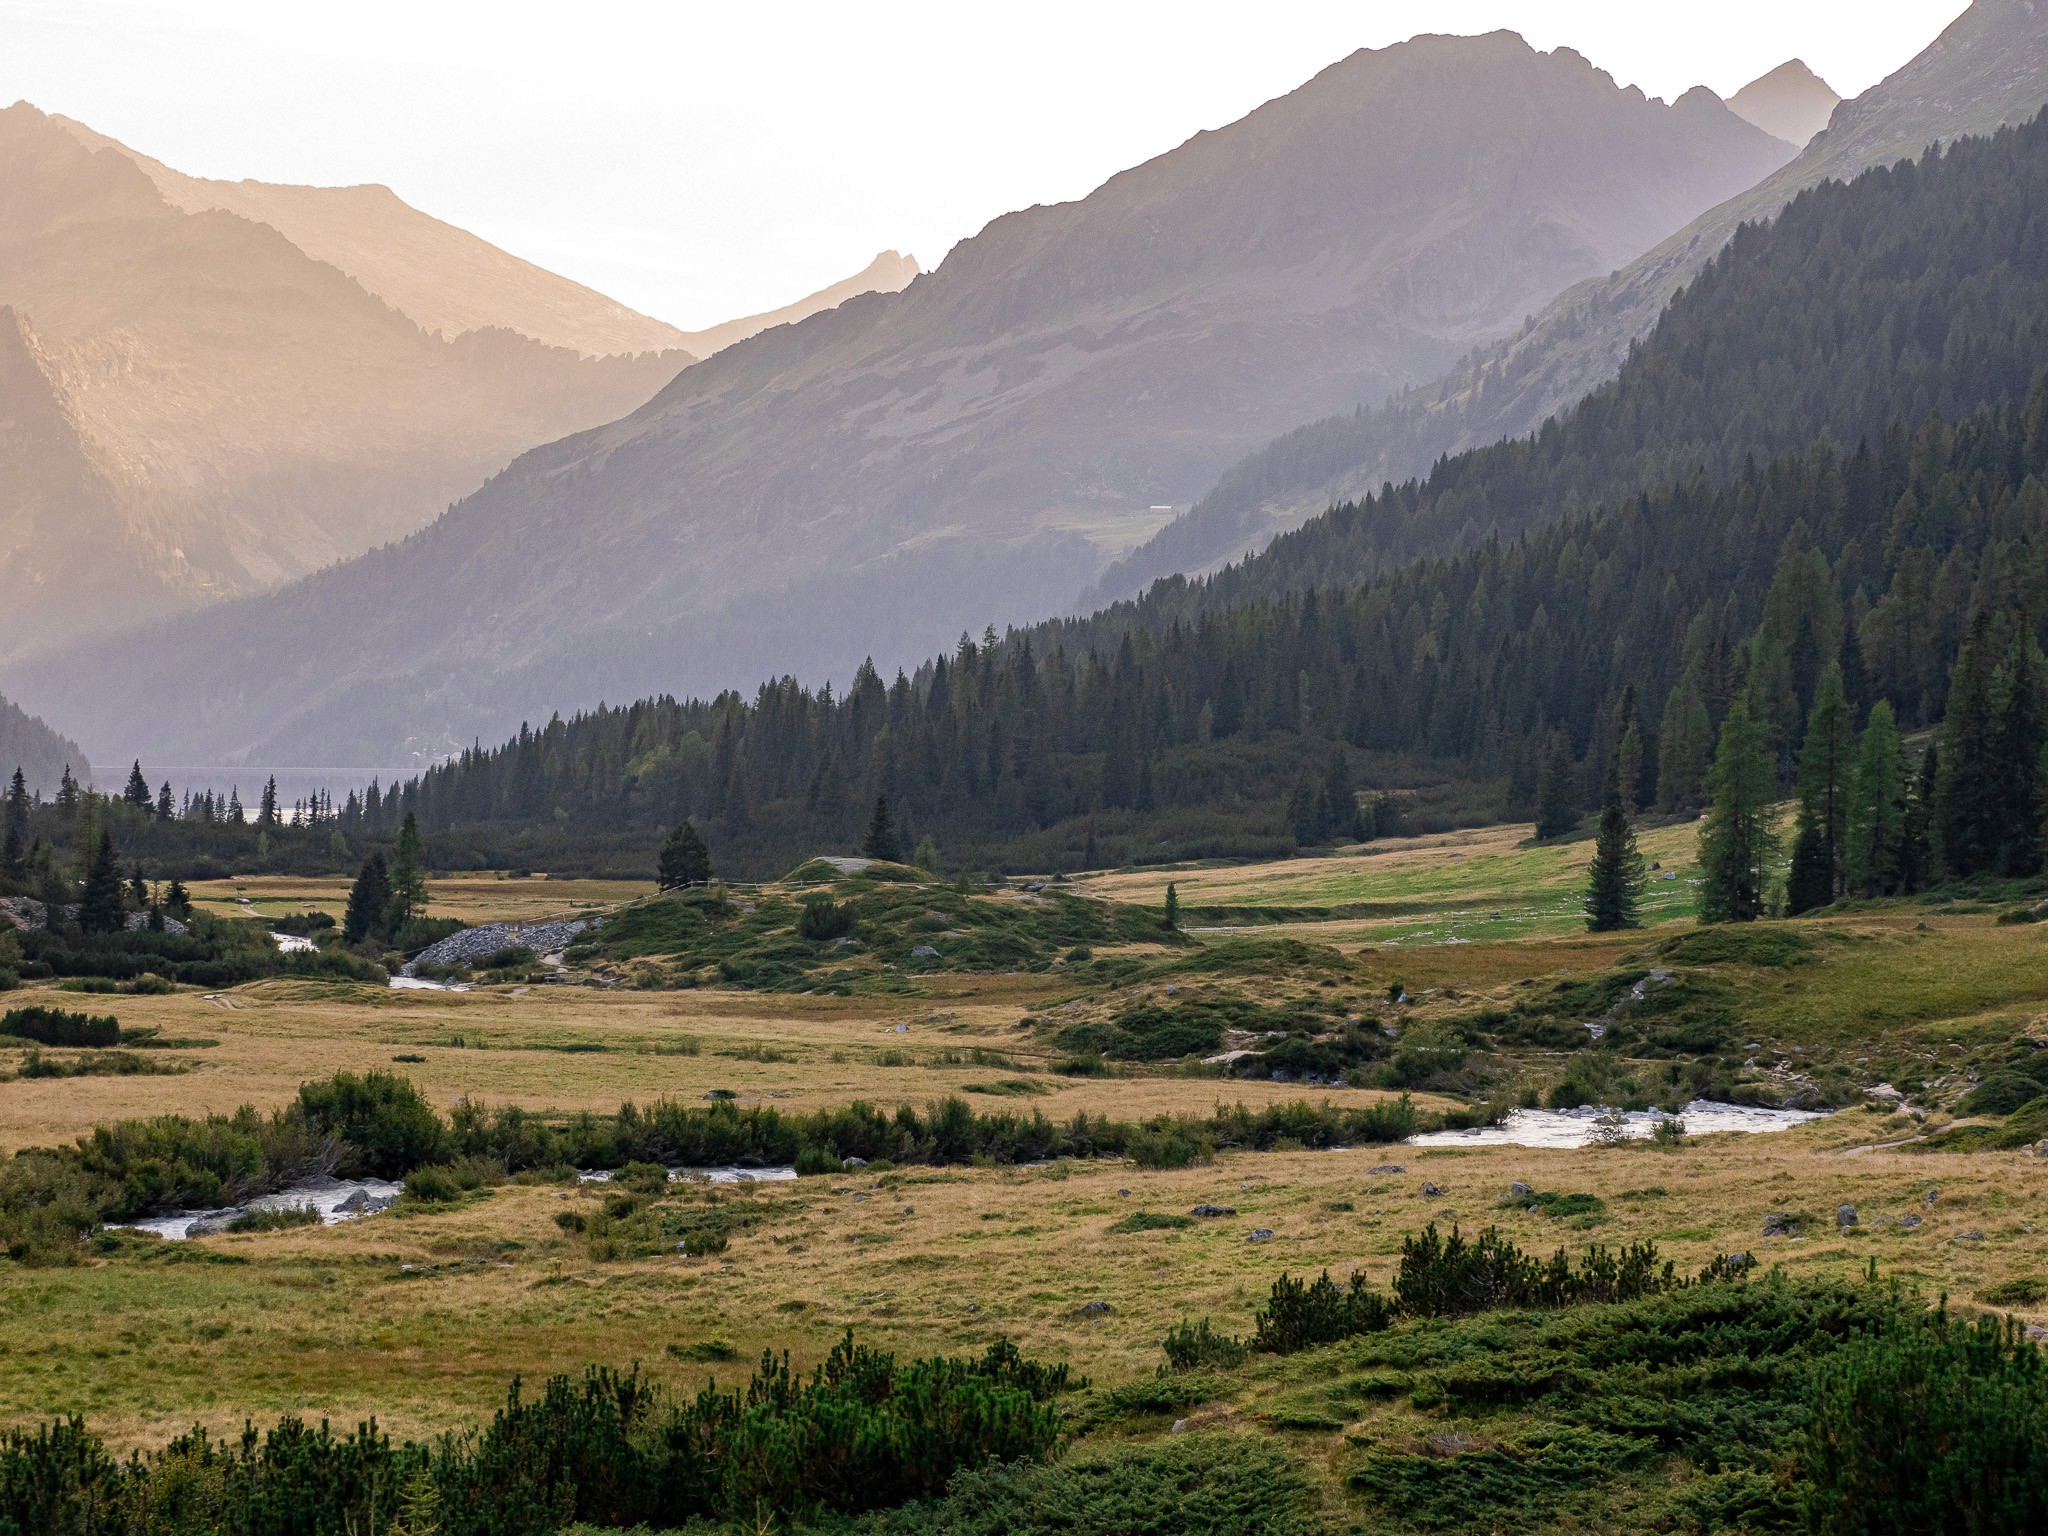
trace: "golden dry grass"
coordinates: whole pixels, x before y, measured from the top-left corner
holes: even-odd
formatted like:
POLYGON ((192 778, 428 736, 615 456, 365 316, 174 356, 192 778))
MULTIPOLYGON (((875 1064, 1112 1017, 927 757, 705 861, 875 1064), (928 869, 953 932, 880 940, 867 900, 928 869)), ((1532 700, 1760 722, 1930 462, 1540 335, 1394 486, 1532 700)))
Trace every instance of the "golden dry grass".
MULTIPOLYGON (((428 916, 455 918, 470 924, 489 922, 529 922, 582 915, 654 893, 653 882, 504 877, 484 874, 436 878, 429 883, 428 916)), ((196 906, 219 915, 274 918, 307 911, 323 911, 339 921, 344 915, 351 879, 337 877, 249 876, 193 883, 189 891, 196 906)))

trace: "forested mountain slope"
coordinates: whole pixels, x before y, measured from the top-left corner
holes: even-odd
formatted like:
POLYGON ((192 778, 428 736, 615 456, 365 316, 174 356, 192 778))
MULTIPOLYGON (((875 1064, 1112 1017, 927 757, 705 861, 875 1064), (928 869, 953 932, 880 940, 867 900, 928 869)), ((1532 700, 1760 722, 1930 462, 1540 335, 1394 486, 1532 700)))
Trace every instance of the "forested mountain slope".
POLYGON ((1503 345, 1477 350, 1441 379, 1375 409, 1366 407, 1299 427, 1231 467, 1197 506, 1114 566, 1076 606, 1078 612, 1139 591, 1154 578, 1212 568, 1334 504, 1426 472, 1438 457, 1533 431, 1614 374, 1675 292, 1721 250, 1743 221, 1772 218, 1800 189, 1922 152, 1925 146, 2031 119, 2048 100, 2048 8, 2027 0, 1977 0, 1936 42, 1899 71, 1838 110, 1829 126, 1798 158, 1612 274, 1594 278, 1549 304, 1527 330, 1503 345))
POLYGON ((529 454, 418 537, 275 595, 153 634, 149 644, 177 661, 170 685, 134 686, 109 648, 33 677, 34 694, 88 700, 87 736, 143 740, 173 759, 388 764, 402 747, 431 756, 547 708, 667 688, 704 688, 783 669, 828 676, 865 651, 914 657, 971 625, 1054 612, 1160 504, 1187 502, 1226 464, 1288 423, 1429 375, 1582 276, 1609 270, 1790 155, 1703 90, 1667 107, 1624 89, 1569 50, 1543 55, 1507 34, 1425 39, 1343 60, 1298 90, 1110 181, 1083 201, 1004 216, 896 297, 869 296, 731 348, 687 371, 631 418, 529 454))
MULTIPOLYGON (((0 331, 0 415, 37 419, 36 455, 10 461, 0 485, 0 658, 80 637, 99 637, 156 615, 271 586, 411 531, 530 445, 632 409, 690 360, 680 352, 588 359, 498 327, 435 336, 272 228, 226 211, 175 208, 126 152, 91 147, 25 102, 0 111, 0 303, 12 311, 0 331)), ((120 670, 147 676, 123 646, 120 670)), ((61 718, 72 697, 51 700, 61 718)))
POLYGON ((1164 583, 1137 606, 960 649, 891 684, 867 670, 843 699, 782 682, 702 704, 658 700, 550 726, 426 775, 409 802, 438 827, 494 822, 545 838, 555 808, 592 830, 697 815, 733 855, 767 867, 796 847, 849 838, 876 792, 948 846, 1042 867, 1079 861, 1091 836, 1107 857, 1285 848, 1298 831, 1281 807, 1342 750, 1353 780, 1450 779, 1486 786, 1490 808, 1528 796, 1539 749, 1562 726, 1574 754, 1599 756, 1630 687, 1649 746, 1646 792, 1693 800, 1712 729, 1736 688, 1752 686, 1781 746, 1793 742, 1820 670, 1839 660, 1858 703, 1887 696, 1907 727, 1936 719, 1972 605, 2005 617, 2048 614, 2048 393, 2048 116, 1804 195, 1775 224, 1747 229, 1679 300, 1615 381, 1538 437, 1448 459, 1426 482, 1332 512, 1208 583, 1164 583), (1399 559, 1444 520, 1466 529, 1463 554, 1399 559), (1667 698, 1683 710, 1667 783, 1655 782, 1667 698), (1632 480, 1657 488, 1606 494, 1602 485, 1632 480))
POLYGON ((0 766, 0 789, 4 789, 17 768, 22 771, 29 791, 47 796, 55 792, 67 767, 80 782, 90 782, 92 767, 78 744, 59 734, 39 718, 32 717, 4 698, 0 698, 0 766))

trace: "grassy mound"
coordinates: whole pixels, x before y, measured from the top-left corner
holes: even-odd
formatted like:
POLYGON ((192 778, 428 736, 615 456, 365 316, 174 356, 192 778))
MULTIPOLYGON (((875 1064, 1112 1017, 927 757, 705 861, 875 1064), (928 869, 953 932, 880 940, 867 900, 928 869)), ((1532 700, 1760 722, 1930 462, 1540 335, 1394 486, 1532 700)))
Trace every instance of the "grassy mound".
POLYGON ((942 884, 907 866, 876 864, 846 875, 819 859, 793 871, 792 881, 822 871, 832 878, 806 888, 771 887, 750 898, 715 888, 673 893, 624 909, 566 955, 571 963, 628 966, 642 985, 681 987, 709 986, 832 994, 900 990, 921 973, 1044 971, 1077 947, 1189 942, 1166 930, 1152 911, 1085 899, 1057 890, 1015 892, 942 884))

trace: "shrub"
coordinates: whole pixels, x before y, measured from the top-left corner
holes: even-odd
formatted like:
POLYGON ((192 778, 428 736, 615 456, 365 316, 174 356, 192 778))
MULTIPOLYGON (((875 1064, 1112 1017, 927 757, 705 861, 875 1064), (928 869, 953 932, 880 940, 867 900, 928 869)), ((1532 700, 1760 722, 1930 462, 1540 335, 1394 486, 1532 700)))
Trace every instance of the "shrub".
POLYGON ((1194 1218, 1174 1213, 1156 1213, 1141 1210, 1112 1223, 1107 1230, 1111 1233, 1122 1234, 1159 1230, 1175 1230, 1195 1226, 1194 1218))
POLYGON ((794 1170, 800 1177, 837 1174, 843 1172, 845 1167, 844 1160, 827 1149, 814 1143, 807 1142, 798 1148, 794 1161, 794 1170))
POLYGON ((850 906, 842 906, 820 892, 803 898, 796 922, 796 931, 801 938, 815 942, 824 942, 849 934, 855 926, 856 918, 850 906))
POLYGON ((449 1168, 433 1165, 417 1169, 406 1175, 403 1182, 405 1196, 414 1201, 427 1204, 450 1203, 460 1198, 463 1190, 455 1175, 449 1168))
POLYGON ((1499 1307, 1556 1307, 1591 1301, 1626 1301, 1680 1285, 1671 1262, 1658 1269, 1654 1244, 1635 1243, 1615 1254, 1597 1245, 1590 1248, 1575 1271, 1561 1247, 1547 1263, 1530 1257, 1490 1227, 1468 1242, 1455 1227, 1447 1240, 1432 1222, 1421 1234, 1404 1237, 1402 1261, 1393 1286, 1400 1311, 1407 1316, 1456 1315, 1499 1307))
POLYGON ((2011 1071, 2002 1071, 1991 1074, 1960 1101, 1958 1107, 1966 1114, 2006 1115, 2048 1092, 2047 1088, 2030 1076, 2011 1071))
POLYGON ((396 1179, 443 1156, 447 1143, 447 1129, 410 1080, 394 1074, 373 1071, 360 1077, 344 1071, 323 1082, 302 1085, 297 1104, 307 1124, 318 1132, 340 1138, 351 1149, 339 1171, 396 1179))
POLYGON ((1847 1536, 1944 1531, 2048 1530, 2048 1363, 2013 1323, 1980 1318, 1974 1325, 1951 1318, 1944 1310, 1933 1315, 1901 1318, 1877 1335, 1852 1342, 1818 1371, 1803 1458, 1812 1483, 1808 1509, 1814 1528, 1847 1536))
POLYGON ((120 1028, 114 1016, 92 1016, 82 1013, 70 1013, 37 1005, 8 1011, 0 1017, 0 1034, 53 1047, 101 1048, 119 1044, 120 1028))
POLYGON ((1240 1339, 1214 1330, 1208 1317, 1191 1324, 1185 1319, 1170 1329, 1162 1343, 1168 1370, 1178 1372, 1207 1367, 1230 1369, 1241 1365, 1248 1356, 1248 1346, 1240 1339))
POLYGON ((322 1220, 318 1210, 310 1204, 252 1209, 239 1214, 228 1222, 225 1230, 231 1233, 265 1232, 317 1224, 322 1220))
POLYGON ((1179 1169, 1212 1162, 1215 1154, 1215 1140, 1193 1124, 1160 1116, 1131 1131, 1125 1140, 1125 1155, 1140 1166, 1155 1169, 1179 1169))
POLYGON ((1325 1270, 1316 1281, 1307 1284, 1284 1273, 1274 1284, 1268 1302, 1257 1314, 1251 1348, 1280 1355, 1362 1334, 1384 1330, 1393 1320, 1393 1308, 1385 1298, 1370 1290, 1363 1274, 1353 1271, 1348 1286, 1340 1289, 1325 1270))

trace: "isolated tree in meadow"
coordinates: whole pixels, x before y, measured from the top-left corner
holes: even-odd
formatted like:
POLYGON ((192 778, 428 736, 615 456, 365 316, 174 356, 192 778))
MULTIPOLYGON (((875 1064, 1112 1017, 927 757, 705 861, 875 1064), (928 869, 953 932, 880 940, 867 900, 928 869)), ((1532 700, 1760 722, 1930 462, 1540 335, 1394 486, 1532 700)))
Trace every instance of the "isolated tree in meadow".
POLYGON ((88 934, 118 933, 124 927, 125 915, 122 879, 119 872, 110 833, 102 827, 86 870, 79 913, 80 927, 88 934))
POLYGON ((411 919, 424 916, 427 901, 424 848, 414 812, 408 810, 402 823, 390 869, 391 900, 388 928, 395 938, 411 919))
POLYGON ((663 890, 705 885, 712 879, 712 865, 708 847, 692 822, 686 819, 675 827, 660 853, 658 864, 658 887, 663 890))
POLYGON ((1538 838, 1552 838, 1570 833, 1580 820, 1580 806, 1575 793, 1575 764, 1568 737, 1562 728, 1557 728, 1549 737, 1538 779, 1535 832, 1538 838))
POLYGON ((1737 696, 1723 722, 1715 762, 1709 778, 1709 805, 1698 843, 1702 877, 1698 915, 1706 922, 1751 921, 1762 915, 1769 867, 1777 853, 1777 840, 1768 819, 1776 785, 1764 725, 1752 712, 1746 697, 1737 696))
POLYGON ((1176 884, 1170 881, 1164 897, 1163 919, 1164 927, 1170 931, 1177 931, 1180 923, 1180 907, 1176 884))
MULTIPOLYGON (((391 885, 386 864, 381 853, 372 853, 361 867, 351 889, 344 915, 343 938, 350 944, 359 943, 371 936, 382 936, 392 907, 391 885)), ((172 888, 173 905, 183 888, 175 882, 172 888)))
POLYGON ((1586 922, 1590 932, 1608 932, 1639 927, 1638 909, 1645 879, 1644 862, 1637 846, 1634 828, 1626 806, 1620 757, 1618 752, 1610 758, 1585 905, 1586 922))
POLYGON ((1881 699, 1872 707, 1863 737, 1850 790, 1844 856, 1846 886, 1849 894, 1867 899, 1896 894, 1905 889, 1905 846, 1910 783, 1890 701, 1881 699))
POLYGON ((886 795, 878 794, 875 800, 868 829, 862 845, 862 852, 865 857, 884 862, 901 863, 901 850, 886 795))

